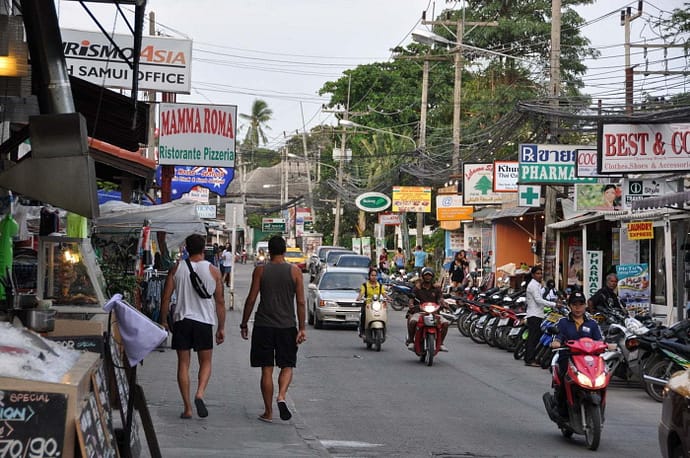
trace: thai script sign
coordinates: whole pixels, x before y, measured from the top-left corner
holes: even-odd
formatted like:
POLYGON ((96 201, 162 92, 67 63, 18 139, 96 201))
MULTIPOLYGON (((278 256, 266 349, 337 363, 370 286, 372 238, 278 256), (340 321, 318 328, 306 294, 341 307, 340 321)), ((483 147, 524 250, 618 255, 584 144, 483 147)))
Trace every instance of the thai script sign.
POLYGON ((426 187, 394 186, 392 195, 393 197, 393 201, 392 212, 418 212, 429 213, 431 210, 431 187, 426 187))
POLYGON ((590 147, 579 145, 564 145, 519 144, 519 184, 557 183, 562 184, 585 183, 595 183, 597 178, 578 178, 575 173, 576 153, 577 149, 586 149, 590 147))
POLYGON ((222 167, 234 167, 235 159, 235 142, 237 107, 233 105, 206 105, 161 103, 160 108, 160 118, 158 160, 159 164, 222 167))
MULTIPOLYGON (((69 29, 61 29, 66 66, 69 74, 101 86, 132 89, 133 72, 125 58, 133 63, 133 36, 125 34, 113 34, 112 38, 122 52, 122 56, 103 33, 69 29)), ((191 93, 192 40, 143 35, 140 56, 140 67, 138 72, 139 90, 149 90, 178 93, 191 93)))
POLYGON ((599 143, 599 154, 600 174, 642 172, 656 173, 676 171, 685 171, 690 169, 690 123, 654 124, 608 124, 604 123, 601 128, 599 143))

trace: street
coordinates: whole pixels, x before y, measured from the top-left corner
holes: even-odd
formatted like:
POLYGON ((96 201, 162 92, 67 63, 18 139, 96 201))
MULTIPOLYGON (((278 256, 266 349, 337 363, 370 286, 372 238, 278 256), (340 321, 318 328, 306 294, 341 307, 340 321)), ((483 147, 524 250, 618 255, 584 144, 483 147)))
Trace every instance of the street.
MULTIPOLYGON (((584 436, 573 436, 572 440, 564 439, 545 413, 541 397, 550 385, 550 372, 539 368, 525 367, 521 361, 515 361, 510 353, 475 343, 451 327, 447 339, 448 353, 439 353, 432 367, 425 366, 403 344, 405 336, 404 313, 390 310, 389 315, 389 335, 380 352, 368 351, 353 329, 333 327, 317 330, 308 325, 308 341, 300 349, 294 380, 289 393, 303 422, 333 456, 580 456, 592 454, 584 445, 584 436)), ((639 387, 630 388, 614 381, 609 391, 606 420, 598 453, 602 456, 649 457, 659 455, 656 432, 661 408, 639 387)), ((240 266, 237 274, 244 275, 244 266, 240 266)))

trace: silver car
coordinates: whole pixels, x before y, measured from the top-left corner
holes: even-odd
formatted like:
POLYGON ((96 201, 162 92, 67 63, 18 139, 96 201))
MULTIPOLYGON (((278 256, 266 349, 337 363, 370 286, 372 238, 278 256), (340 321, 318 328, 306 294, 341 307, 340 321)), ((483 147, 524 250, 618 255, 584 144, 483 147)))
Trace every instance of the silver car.
POLYGON ((368 270, 360 268, 332 267, 327 267, 319 274, 314 283, 310 283, 308 287, 307 300, 308 322, 318 329, 322 328, 324 323, 331 324, 343 324, 357 326, 360 319, 360 310, 361 302, 356 301, 361 285, 367 280, 368 270))

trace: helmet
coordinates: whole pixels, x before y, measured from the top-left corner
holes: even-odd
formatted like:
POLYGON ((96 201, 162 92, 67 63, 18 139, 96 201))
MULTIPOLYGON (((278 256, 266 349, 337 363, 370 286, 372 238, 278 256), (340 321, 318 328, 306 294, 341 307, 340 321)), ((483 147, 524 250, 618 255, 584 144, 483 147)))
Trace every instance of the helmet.
POLYGON ((421 275, 422 277, 425 275, 429 274, 433 276, 434 274, 434 270, 428 267, 424 267, 421 271, 421 275))
POLYGON ((571 294, 568 299, 568 305, 572 305, 577 303, 582 304, 586 304, 586 298, 581 292, 577 291, 571 294))

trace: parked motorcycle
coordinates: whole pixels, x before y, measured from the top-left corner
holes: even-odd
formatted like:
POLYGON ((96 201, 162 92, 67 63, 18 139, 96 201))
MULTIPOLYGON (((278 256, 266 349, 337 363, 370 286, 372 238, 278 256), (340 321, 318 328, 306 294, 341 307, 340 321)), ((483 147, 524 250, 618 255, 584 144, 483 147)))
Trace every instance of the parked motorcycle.
POLYGON ((393 309, 397 311, 400 311, 409 307, 410 298, 413 297, 412 291, 413 289, 413 284, 407 282, 391 281, 387 289, 388 295, 388 301, 393 309))
POLYGON ((420 305, 420 312, 414 336, 414 350, 421 362, 425 362, 427 366, 432 366, 434 358, 439 351, 442 340, 442 331, 440 321, 437 313, 440 309, 440 305, 432 302, 425 302, 420 305))
POLYGON ((667 382, 673 373, 687 369, 690 369, 690 345, 685 344, 666 339, 662 339, 656 343, 657 350, 661 358, 644 370, 643 377, 645 385, 645 390, 650 397, 659 402, 663 402, 665 383, 661 384, 661 382, 667 382))
POLYGON ((544 393, 543 400, 549 418, 555 422, 565 437, 571 437, 574 433, 584 435, 587 446, 590 450, 596 450, 599 445, 604 418, 606 399, 606 390, 610 380, 610 374, 601 355, 607 348, 607 343, 600 341, 596 341, 589 338, 582 338, 575 341, 569 341, 565 343, 565 348, 556 349, 560 357, 569 357, 568 368, 562 380, 559 374, 559 369, 556 356, 553 360, 552 367, 553 378, 552 383, 554 387, 562 387, 565 396, 568 416, 561 417, 555 397, 551 392, 544 393))
POLYGON ((378 295, 374 295, 371 302, 365 304, 365 313, 364 328, 362 338, 368 350, 373 347, 376 352, 380 351, 382 343, 385 342, 387 327, 387 305, 378 295))

